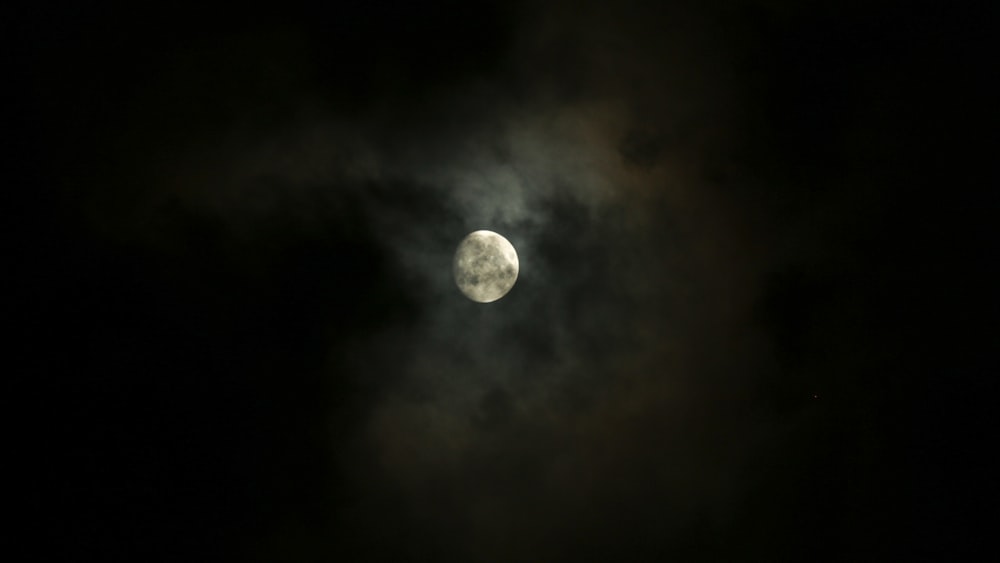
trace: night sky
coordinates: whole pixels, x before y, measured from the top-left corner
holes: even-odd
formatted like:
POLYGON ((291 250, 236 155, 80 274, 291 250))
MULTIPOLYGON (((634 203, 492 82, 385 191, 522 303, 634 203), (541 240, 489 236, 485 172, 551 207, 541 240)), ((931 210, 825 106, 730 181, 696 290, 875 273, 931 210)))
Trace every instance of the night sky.
POLYGON ((19 536, 32 539, 9 561, 464 562, 820 561, 992 560, 989 521, 997 516, 997 476, 989 465, 998 337, 995 290, 996 142, 988 35, 996 26, 988 3, 909 2, 567 2, 326 2, 307 7, 133 7, 25 1, 4 16, 6 110, 5 243, 11 386, 6 463, 23 469, 13 481, 19 536), (516 246, 522 271, 509 295, 491 304, 472 303, 455 288, 450 261, 461 238, 477 229, 495 230, 516 246))

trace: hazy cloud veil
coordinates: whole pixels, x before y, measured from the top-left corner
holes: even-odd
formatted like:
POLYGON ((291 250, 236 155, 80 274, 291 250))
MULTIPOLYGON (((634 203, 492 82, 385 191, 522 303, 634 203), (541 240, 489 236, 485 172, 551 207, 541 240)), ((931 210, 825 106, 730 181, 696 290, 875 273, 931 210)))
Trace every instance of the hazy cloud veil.
MULTIPOLYGON (((25 353, 40 403, 45 488, 73 503, 50 531, 71 560, 87 545, 98 560, 190 560, 193 552, 218 561, 772 561, 893 559, 909 532, 906 440, 912 415, 897 399, 924 366, 908 345, 930 300, 916 292, 913 279, 931 279, 927 248, 943 248, 924 212, 945 195, 922 199, 909 188, 947 170, 941 147, 919 143, 927 105, 906 97, 930 84, 921 73, 957 46, 922 30, 939 28, 936 12, 886 3, 808 7, 792 2, 551 2, 398 4, 380 1, 269 12, 161 13, 165 32, 143 27, 149 14, 68 11, 30 32, 22 137, 26 214, 13 223, 19 248, 21 332, 45 353, 25 353), (478 229, 496 230, 515 246, 521 266, 516 286, 496 303, 474 304, 456 289, 450 262, 461 238, 478 229), (902 11, 915 23, 895 25, 902 11)), ((47 505, 37 502, 33 514, 46 523, 47 505)))

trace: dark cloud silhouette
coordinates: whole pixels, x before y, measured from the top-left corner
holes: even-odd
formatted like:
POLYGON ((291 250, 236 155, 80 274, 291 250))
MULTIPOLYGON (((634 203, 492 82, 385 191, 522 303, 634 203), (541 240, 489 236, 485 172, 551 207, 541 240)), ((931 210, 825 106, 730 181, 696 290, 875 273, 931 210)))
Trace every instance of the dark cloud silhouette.
MULTIPOLYGON (((949 174, 952 154, 933 141, 948 121, 925 106, 951 104, 947 88, 924 90, 931 74, 979 85, 949 65, 977 44, 975 18, 920 3, 807 7, 785 2, 464 4, 375 2, 265 12, 27 9, 17 36, 23 62, 19 216, 13 222, 20 376, 35 414, 24 437, 34 492, 25 517, 47 537, 43 549, 73 560, 352 561, 768 561, 889 559, 977 546, 975 527, 947 528, 939 513, 974 505, 930 485, 946 476, 921 437, 946 417, 928 409, 923 387, 940 390, 934 361, 915 352, 925 315, 949 315, 923 291, 947 277, 925 263, 951 255, 924 219, 940 198, 918 190, 949 174), (453 285, 451 255, 467 232, 484 228, 502 233, 518 249, 519 281, 506 297, 488 306, 467 301, 453 285)), ((984 238, 986 209, 975 197, 965 198, 967 236, 984 238)), ((958 271, 975 273, 982 262, 966 259, 958 271)))

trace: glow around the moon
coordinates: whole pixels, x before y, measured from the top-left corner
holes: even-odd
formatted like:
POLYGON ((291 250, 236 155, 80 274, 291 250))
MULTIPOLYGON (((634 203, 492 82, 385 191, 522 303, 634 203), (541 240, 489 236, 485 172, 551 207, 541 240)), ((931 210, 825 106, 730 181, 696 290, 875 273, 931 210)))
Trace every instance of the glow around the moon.
POLYGON ((497 233, 486 230, 481 230, 470 233, 462 240, 456 251, 453 264, 453 271, 456 284, 463 294, 473 301, 484 303, 496 301, 508 293, 515 283, 519 272, 519 262, 515 249, 507 239, 497 233))

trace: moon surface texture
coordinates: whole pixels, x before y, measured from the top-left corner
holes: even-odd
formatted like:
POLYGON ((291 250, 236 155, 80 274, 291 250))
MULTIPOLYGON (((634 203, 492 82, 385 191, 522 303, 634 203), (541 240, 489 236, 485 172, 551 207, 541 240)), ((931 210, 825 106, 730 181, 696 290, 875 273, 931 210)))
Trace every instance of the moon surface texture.
POLYGON ((453 272, 456 284, 463 294, 472 300, 481 303, 488 303, 498 300, 508 293, 515 283, 519 272, 519 263, 517 254, 514 248, 506 238, 494 232, 486 230, 481 230, 470 233, 458 244, 453 263, 453 272))

